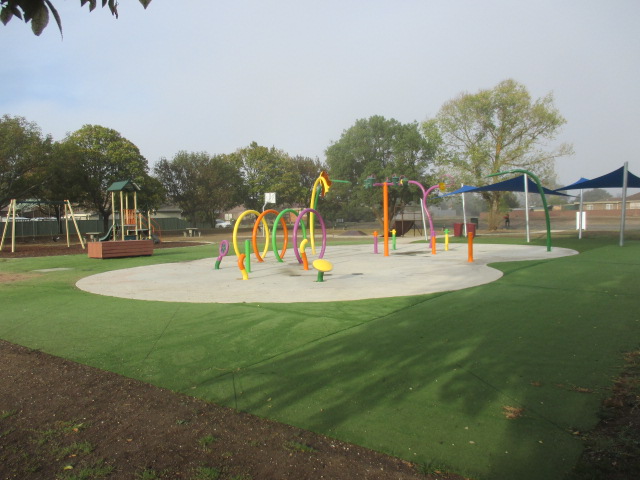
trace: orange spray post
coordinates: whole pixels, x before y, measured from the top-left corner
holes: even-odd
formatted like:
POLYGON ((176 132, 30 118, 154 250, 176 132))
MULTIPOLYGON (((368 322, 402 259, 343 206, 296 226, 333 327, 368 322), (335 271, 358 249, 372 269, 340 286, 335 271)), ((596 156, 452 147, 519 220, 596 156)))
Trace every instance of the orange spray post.
POLYGON ((473 240, 474 236, 473 232, 469 232, 468 235, 468 262, 472 262, 474 261, 473 256, 473 240))
POLYGON ((299 252, 302 259, 303 265, 303 269, 305 270, 309 270, 308 259, 305 251, 308 241, 309 240, 305 238, 301 243, 299 248, 299 252))
POLYGON ((244 261, 246 256, 245 254, 240 254, 242 255, 239 255, 237 263, 238 263, 238 267, 240 270, 242 274, 242 280, 248 280, 248 275, 244 265, 244 261))
POLYGON ((433 235, 431 238, 431 252, 434 256, 436 253, 436 244, 437 242, 436 235, 433 235))

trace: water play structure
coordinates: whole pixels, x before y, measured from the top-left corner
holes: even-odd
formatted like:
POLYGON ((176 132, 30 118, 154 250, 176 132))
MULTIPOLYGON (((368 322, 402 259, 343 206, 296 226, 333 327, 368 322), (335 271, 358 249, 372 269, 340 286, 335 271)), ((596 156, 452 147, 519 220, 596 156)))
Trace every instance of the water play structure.
MULTIPOLYGON (((314 226, 316 219, 321 227, 321 248, 317 259, 323 259, 326 250, 327 236, 326 225, 322 216, 315 208, 319 196, 324 196, 329 190, 332 183, 327 173, 322 171, 314 183, 309 207, 300 211, 290 208, 279 211, 270 209, 259 212, 255 210, 247 210, 241 213, 235 223, 232 236, 232 242, 235 254, 238 258, 242 257, 242 265, 238 259, 238 266, 244 280, 248 279, 250 255, 252 251, 255 258, 259 263, 263 263, 269 250, 269 239, 271 239, 271 245, 274 256, 278 262, 282 262, 288 246, 289 238, 289 232, 284 215, 295 216, 292 234, 293 250, 298 262, 307 271, 309 262, 305 251, 306 245, 310 246, 311 254, 315 256, 315 235, 314 226), (241 253, 238 243, 238 233, 241 222, 246 217, 251 215, 256 217, 252 227, 251 240, 251 249, 246 249, 245 253, 241 253), (265 242, 261 252, 258 244, 258 234, 262 230, 265 242), (278 223, 282 228, 282 247, 279 246, 277 233, 278 223), (269 225, 265 218, 270 215, 276 216, 271 231, 269 225), (302 240, 298 243, 298 232, 302 230, 302 240), (304 220, 308 216, 308 233, 304 220)), ((327 265, 331 263, 326 261, 318 264, 324 269, 323 273, 327 271, 327 265)), ((216 263, 217 270, 223 256, 221 251, 221 255, 216 263)), ((322 277, 318 276, 318 281, 322 281, 322 277)))
POLYGON ((365 188, 369 188, 380 185, 383 189, 383 228, 384 256, 389 256, 389 227, 388 204, 389 187, 395 186, 412 185, 418 186, 423 194, 421 200, 421 211, 424 225, 425 215, 429 223, 429 237, 427 237, 425 229, 425 241, 431 245, 432 253, 435 253, 436 246, 435 245, 436 236, 434 234, 433 222, 427 206, 427 201, 428 195, 438 188, 443 193, 447 187, 447 183, 441 182, 427 189, 419 182, 407 179, 403 176, 393 175, 391 179, 387 178, 384 182, 376 183, 375 176, 371 175, 365 181, 365 188))

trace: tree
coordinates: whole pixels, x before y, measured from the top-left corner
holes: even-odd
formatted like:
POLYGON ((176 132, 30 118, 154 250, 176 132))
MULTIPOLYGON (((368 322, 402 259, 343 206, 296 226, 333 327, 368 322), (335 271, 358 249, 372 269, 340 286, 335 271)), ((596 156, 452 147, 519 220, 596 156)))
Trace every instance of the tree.
POLYGON ((283 174, 280 184, 278 185, 279 191, 277 191, 279 196, 278 204, 282 206, 292 207, 297 206, 309 206, 313 186, 319 175, 326 168, 319 159, 313 159, 309 157, 300 156, 296 156, 286 161, 286 170, 283 174))
MULTIPOLYGON (((31 22, 31 27, 34 34, 39 36, 48 24, 50 13, 54 18, 62 35, 62 25, 60 17, 51 0, 0 0, 0 20, 5 26, 15 16, 27 23, 31 22)), ((101 0, 102 6, 108 5, 112 15, 118 18, 118 4, 117 0, 101 0)), ((81 7, 88 3, 90 12, 96 8, 97 0, 80 0, 81 7)), ((151 0, 138 0, 146 10, 151 0)))
MULTIPOLYGON (((367 119, 360 119, 351 127, 343 132, 340 139, 327 148, 326 153, 330 176, 337 179, 347 180, 352 183, 352 198, 343 200, 347 204, 353 201, 358 205, 367 205, 372 209, 377 219, 381 222, 384 217, 382 195, 380 191, 364 190, 365 179, 373 175, 379 183, 396 175, 403 175, 412 180, 423 181, 434 150, 420 134, 417 123, 403 124, 394 119, 386 119, 381 116, 373 116, 367 119)), ((418 194, 406 188, 389 188, 389 217, 392 218, 402 206, 412 199, 418 199, 418 194)))
POLYGON ((600 188, 594 188, 594 189, 583 191, 583 201, 587 201, 591 202, 607 200, 613 197, 608 191, 600 188))
POLYGON ((307 204, 310 197, 313 184, 323 168, 320 162, 306 157, 291 157, 285 152, 274 147, 268 148, 252 142, 249 146, 238 150, 230 155, 237 167, 241 173, 244 187, 244 195, 243 202, 246 208, 261 211, 264 204, 264 194, 268 192, 275 192, 277 204, 270 207, 303 205, 307 204))
POLYGON ((213 227, 220 213, 239 204, 242 197, 242 180, 239 171, 231 158, 225 155, 211 156, 205 152, 195 153, 181 151, 176 154, 172 160, 162 158, 154 168, 155 176, 165 188, 169 198, 183 210, 190 221, 196 223, 200 221, 207 222, 213 227))
POLYGON ((4 114, 0 119, 0 208, 5 207, 12 198, 24 198, 28 195, 33 195, 37 189, 45 180, 41 173, 51 154, 52 140, 51 136, 43 137, 40 129, 35 123, 29 122, 23 117, 12 117, 4 114))
POLYGON ((144 190, 145 184, 150 182, 147 162, 136 146, 116 131, 99 125, 85 125, 80 129, 68 135, 59 147, 57 159, 56 174, 58 181, 64 182, 62 188, 70 192, 69 199, 78 202, 80 206, 97 212, 103 217, 105 231, 109 226, 109 218, 113 212, 110 193, 106 190, 114 181, 133 180, 144 190))
MULTIPOLYGON (((454 174, 462 183, 479 186, 491 183, 486 179, 488 175, 515 168, 524 168, 546 179, 554 176, 554 159, 572 153, 571 145, 563 144, 551 150, 544 150, 546 142, 554 140, 559 130, 566 122, 554 105, 552 93, 534 101, 525 87, 509 78, 490 90, 481 90, 475 94, 464 93, 444 104, 435 118, 422 123, 422 130, 429 142, 438 148, 437 165, 443 170, 454 174)), ((489 222, 490 230, 498 227, 500 202, 503 192, 482 192, 483 198, 488 202, 490 209, 489 222)))

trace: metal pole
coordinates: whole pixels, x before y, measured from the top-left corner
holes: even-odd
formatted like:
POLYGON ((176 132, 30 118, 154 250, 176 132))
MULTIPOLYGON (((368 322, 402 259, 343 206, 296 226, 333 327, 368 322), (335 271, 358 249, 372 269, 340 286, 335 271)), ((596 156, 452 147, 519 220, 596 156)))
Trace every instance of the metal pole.
POLYGON ((528 193, 528 178, 525 173, 523 177, 524 178, 524 182, 525 204, 525 221, 526 235, 526 239, 527 243, 530 243, 530 235, 529 216, 528 193))
POLYGON ((547 232, 546 237, 547 251, 551 251, 551 231, 550 220, 546 198, 542 185, 539 179, 536 175, 529 171, 521 169, 513 169, 511 170, 503 171, 489 175, 487 177, 492 177, 505 174, 514 173, 521 173, 526 174, 532 178, 536 185, 542 201, 545 214, 546 232, 547 232))
POLYGON ((580 191, 579 216, 579 239, 582 239, 582 232, 584 227, 583 222, 583 194, 584 190, 582 188, 580 191))
POLYGON ((68 205, 69 204, 65 204, 65 226, 67 243, 68 249, 70 246, 70 239, 69 226, 69 222, 68 218, 70 214, 67 209, 68 205))
POLYGON ((384 218, 383 216, 384 234, 383 236, 384 240, 384 256, 389 256, 389 247, 388 243, 389 231, 389 224, 388 209, 389 205, 388 194, 388 184, 386 180, 383 183, 383 202, 384 218))
POLYGON ((124 241, 125 239, 125 215, 123 197, 123 193, 124 192, 120 191, 120 214, 121 236, 121 240, 124 241))
MULTIPOLYGON (((467 234, 467 220, 466 216, 465 199, 465 195, 463 191, 462 195, 462 199, 463 219, 463 234, 466 238, 467 234)), ((464 184, 461 184, 461 187, 464 187, 464 184)))
MULTIPOLYGON (((2 238, 0 242, 0 250, 1 252, 4 245, 4 244, 8 227, 9 223, 9 220, 12 206, 15 199, 11 199, 10 202, 7 212, 7 216, 4 225, 3 231, 2 238)), ((14 251, 13 249, 12 252, 14 251)))
MULTIPOLYGON (((66 209, 68 206, 69 212, 70 214, 74 224, 82 249, 85 249, 85 245, 78 225, 73 211, 69 200, 65 200, 66 204, 65 205, 66 209)), ((67 233, 68 231, 68 225, 67 227, 67 233)))
POLYGON ((624 246, 624 235, 626 215, 626 203, 628 180, 628 162, 624 163, 623 175, 622 198, 621 226, 620 229, 620 240, 619 244, 621 247, 624 246))

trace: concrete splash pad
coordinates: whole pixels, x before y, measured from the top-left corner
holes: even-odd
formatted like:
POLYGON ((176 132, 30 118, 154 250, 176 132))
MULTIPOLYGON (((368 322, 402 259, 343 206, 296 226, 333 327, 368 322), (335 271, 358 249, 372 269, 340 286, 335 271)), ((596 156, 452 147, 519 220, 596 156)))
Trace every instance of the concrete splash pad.
MULTIPOLYGON (((486 265, 494 262, 548 259, 577 254, 574 250, 555 248, 548 252, 545 247, 514 245, 474 245, 474 263, 468 262, 467 244, 451 244, 448 252, 439 244, 440 251, 433 256, 424 244, 399 244, 397 250, 391 250, 389 257, 383 257, 381 244, 378 255, 373 254, 373 245, 343 246, 327 247, 324 258, 333 263, 333 271, 326 273, 322 283, 316 282, 317 273, 311 266, 309 271, 304 271, 291 252, 287 252, 284 262, 277 262, 271 252, 262 264, 252 258, 249 280, 243 281, 234 256, 224 258, 218 271, 214 269, 215 258, 168 264, 163 264, 112 271, 87 277, 77 282, 77 287, 87 292, 109 296, 152 301, 200 303, 276 303, 341 301, 415 295, 462 289, 495 281, 502 276, 502 272, 486 265)), ((307 250, 310 262, 316 257, 307 250)))

